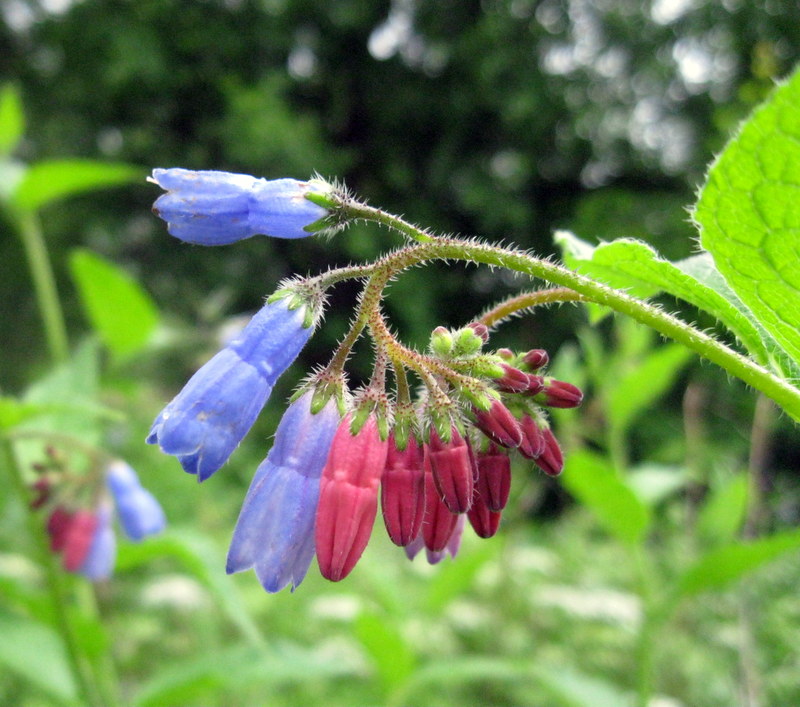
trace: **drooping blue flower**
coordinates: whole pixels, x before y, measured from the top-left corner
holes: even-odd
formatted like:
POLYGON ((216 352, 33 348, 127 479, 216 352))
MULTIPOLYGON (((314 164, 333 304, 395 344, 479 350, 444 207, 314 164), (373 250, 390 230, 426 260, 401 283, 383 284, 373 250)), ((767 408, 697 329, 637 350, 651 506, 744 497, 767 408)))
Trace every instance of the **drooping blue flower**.
POLYGON ((164 512, 157 500, 149 491, 142 487, 136 472, 124 461, 113 461, 106 469, 106 483, 114 499, 122 529, 130 540, 138 541, 149 535, 161 532, 167 523, 164 512))
POLYGON ((116 538, 111 524, 112 512, 110 505, 104 504, 99 507, 96 512, 97 520, 97 525, 93 535, 92 541, 85 559, 77 571, 92 581, 98 581, 106 579, 112 574, 116 558, 116 538))
POLYGON ((308 193, 325 193, 329 189, 321 182, 303 182, 292 179, 264 180, 247 175, 216 171, 194 171, 178 168, 153 170, 151 180, 167 191, 154 204, 153 211, 167 223, 169 233, 183 241, 203 245, 225 245, 259 234, 281 238, 301 238, 314 234, 307 228, 329 214, 327 210, 305 198, 308 193))
POLYGON ((311 335, 313 327, 305 327, 306 305, 290 309, 291 297, 268 303, 256 314, 238 336, 194 374, 183 389, 156 418, 146 442, 153 444, 157 443, 164 452, 177 457, 186 472, 196 474, 200 481, 207 479, 223 465, 247 433, 265 404, 278 377, 289 367, 311 335))
POLYGON ((309 391, 292 404, 285 413, 277 430, 274 444, 266 459, 257 470, 247 494, 235 528, 228 556, 226 569, 229 574, 254 568, 259 581, 268 592, 278 592, 290 582, 293 590, 303 581, 314 554, 314 526, 320 486, 320 477, 340 418, 333 400, 314 416, 309 410, 313 393, 309 391))

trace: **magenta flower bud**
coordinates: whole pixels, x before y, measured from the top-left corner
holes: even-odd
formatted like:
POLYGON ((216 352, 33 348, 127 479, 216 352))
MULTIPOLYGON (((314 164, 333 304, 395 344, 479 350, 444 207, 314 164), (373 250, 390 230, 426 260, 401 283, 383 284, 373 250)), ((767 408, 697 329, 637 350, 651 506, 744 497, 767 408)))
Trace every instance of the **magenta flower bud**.
POLYGON ((380 440, 376 418, 372 414, 356 435, 352 435, 350 430, 351 416, 347 414, 335 433, 328 458, 322 473, 319 504, 316 517, 315 537, 317 558, 322 575, 332 581, 339 581, 347 576, 360 558, 368 542, 377 511, 378 491, 381 477, 386 464, 387 442, 380 440))
POLYGON ((555 437, 549 428, 545 428, 542 432, 545 441, 544 450, 534 461, 545 473, 551 476, 557 476, 563 471, 563 455, 559 445, 555 437))
POLYGON ((435 481, 431 460, 430 448, 426 446, 426 451, 424 459, 425 481, 425 509, 422 526, 422 535, 425 547, 429 550, 435 552, 442 551, 447 547, 457 523, 459 516, 451 511, 442 499, 435 481))
POLYGON ((487 343, 489 339, 489 329, 485 324, 474 322, 467 325, 482 339, 483 343, 487 343))
POLYGON ((492 444, 487 450, 476 455, 476 459, 478 471, 473 498, 473 506, 476 497, 480 497, 482 502, 489 510, 498 512, 504 509, 508 501, 511 482, 511 472, 510 459, 506 451, 492 444))
POLYGON ((72 521, 73 513, 69 511, 62 506, 56 506, 49 515, 46 526, 50 539, 50 547, 51 551, 57 554, 63 551, 66 541, 69 527, 72 521))
POLYGON ((83 564, 87 557, 98 526, 98 519, 96 514, 88 510, 82 509, 75 512, 70 521, 63 543, 63 567, 70 572, 77 572, 83 564))
POLYGON ((523 439, 518 449, 523 456, 529 459, 536 459, 544 452, 546 443, 542 428, 537 423, 530 414, 524 414, 519 422, 523 435, 523 439))
POLYGON ((501 363, 500 366, 505 372, 503 376, 495 380, 494 382, 498 389, 504 392, 513 393, 517 393, 527 391, 530 386, 530 375, 506 363, 501 363))
POLYGON ((425 491, 423 449, 413 436, 409 438, 406 449, 402 451, 397 449, 393 434, 389 439, 386 465, 381 482, 381 503, 383 516, 387 531, 393 543, 399 546, 407 546, 419 533, 425 508, 424 501, 425 491))
POLYGON ((546 366, 549 362, 549 355, 545 350, 539 349, 534 349, 527 352, 523 357, 523 361, 530 371, 536 371, 546 366))
POLYGON ((460 547, 465 521, 464 513, 456 516, 456 521, 449 538, 444 548, 439 551, 433 551, 426 547, 426 557, 429 564, 434 565, 438 563, 448 554, 453 558, 455 558, 460 547))
POLYGON ((475 425, 488 437, 497 444, 509 448, 516 448, 521 444, 523 437, 518 421, 501 401, 496 399, 492 401, 490 409, 486 411, 473 408, 473 413, 476 419, 475 425))
POLYGON ((502 513, 499 511, 491 511, 485 503, 485 499, 478 494, 477 489, 472 504, 466 515, 476 534, 480 537, 486 539, 494 536, 499 528, 502 513))
MULTIPOLYGON (((450 441, 445 443, 441 439, 435 429, 431 429, 430 440, 426 448, 426 458, 429 459, 437 491, 437 497, 441 497, 446 507, 453 513, 464 513, 471 503, 476 470, 468 443, 459 433, 456 427, 452 427, 450 441)), ((426 496, 429 491, 426 485, 426 496)))
POLYGON ((538 375, 528 374, 528 389, 524 393, 525 396, 535 396, 543 390, 545 385, 543 377, 538 375))
POLYGON ((289 179, 265 180, 246 175, 215 171, 195 171, 177 168, 167 169, 154 169, 151 180, 168 192, 158 198, 153 207, 154 212, 166 222, 169 233, 182 241, 203 245, 225 245, 259 234, 280 238, 296 239, 311 236, 316 222, 328 215, 328 210, 304 198, 310 193, 326 193, 323 185, 289 179))
POLYGON ((581 404, 583 397, 582 391, 574 385, 566 382, 550 378, 544 380, 544 388, 542 392, 537 395, 537 401, 548 406, 558 408, 574 408, 581 404))

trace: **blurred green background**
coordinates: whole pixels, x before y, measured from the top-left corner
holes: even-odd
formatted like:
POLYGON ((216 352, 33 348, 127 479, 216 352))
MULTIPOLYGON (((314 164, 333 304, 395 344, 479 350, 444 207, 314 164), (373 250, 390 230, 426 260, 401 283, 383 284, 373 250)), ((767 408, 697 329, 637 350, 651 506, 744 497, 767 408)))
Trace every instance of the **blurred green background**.
MULTIPOLYGON (((164 539, 122 548, 117 578, 98 589, 103 624, 92 623, 85 638, 91 650, 112 652, 126 704, 153 705, 626 705, 713 707, 800 704, 798 556, 786 556, 740 582, 714 579, 715 555, 742 537, 780 537, 796 524, 799 511, 797 432, 720 372, 679 354, 636 326, 609 318, 592 327, 579 307, 551 309, 508 323, 493 336, 492 345, 550 349, 558 375, 587 387, 585 408, 553 416, 570 458, 564 483, 547 480, 520 464, 500 535, 485 543, 468 536, 459 559, 432 568, 392 547, 379 528, 355 573, 339 586, 311 574, 296 594, 265 595, 253 575, 224 577, 224 552, 249 478, 266 450, 286 397, 306 369, 325 362, 347 325, 358 290, 346 284, 334 290, 326 321, 275 393, 253 432, 225 469, 201 487, 142 439, 159 409, 215 350, 231 317, 254 310, 283 277, 366 260, 400 243, 396 235, 359 225, 332 239, 285 242, 256 238, 222 249, 191 247, 171 239, 149 209, 159 190, 143 181, 151 168, 176 166, 305 179, 315 173, 340 179, 369 202, 433 229, 556 254, 551 232, 566 227, 590 242, 626 236, 643 238, 672 260, 692 253, 695 233, 687 214, 708 164, 738 124, 800 60, 800 5, 796 2, 728 0, 416 0, 390 2, 249 0, 4 0, 0 4, 0 81, 18 91, 25 114, 25 134, 0 176, 8 186, 17 166, 60 157, 129 163, 141 169, 141 181, 48 204, 40 214, 74 348, 71 384, 79 391, 91 382, 102 401, 125 415, 102 426, 102 443, 130 461, 164 505, 174 530, 164 539), (84 247, 125 269, 147 291, 161 312, 157 332, 136 355, 116 356, 87 343, 93 335, 68 267, 71 251, 84 247), (592 475, 610 480, 599 500, 592 475), (690 572, 709 579, 691 586, 690 572)), ((406 272, 390 289, 386 309, 404 342, 423 347, 434 325, 461 325, 525 283, 502 272, 441 265, 406 272)), ((6 213, 0 222, 0 391, 16 395, 52 373, 20 239, 6 213)), ((35 568, 25 564, 19 502, 5 497, 0 532, 2 590, 11 611, 46 622, 47 612, 25 602, 40 589, 35 568)), ((0 650, 0 703, 44 706, 66 694, 39 670, 25 672, 0 650)), ((363 343, 351 367, 354 383, 370 373, 370 348, 363 343)), ((683 313, 703 327, 714 326, 685 307, 683 313)))

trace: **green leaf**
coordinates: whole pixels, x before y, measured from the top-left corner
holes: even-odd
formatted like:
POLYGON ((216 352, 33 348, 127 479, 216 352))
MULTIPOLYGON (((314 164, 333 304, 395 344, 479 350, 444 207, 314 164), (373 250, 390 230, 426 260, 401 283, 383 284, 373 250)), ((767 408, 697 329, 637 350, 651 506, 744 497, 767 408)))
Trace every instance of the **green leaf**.
POLYGON ((9 155, 17 145, 24 132, 25 126, 25 121, 22 103, 18 90, 12 85, 8 84, 0 88, 0 156, 9 155))
POLYGON ((60 638, 50 627, 22 616, 0 611, 0 665, 27 681, 53 698, 63 703, 73 702, 76 698, 76 688, 60 638))
POLYGON ((664 292, 683 300, 710 314, 737 336, 745 348, 761 363, 767 363, 768 355, 764 342, 765 334, 755 323, 750 313, 721 277, 706 253, 674 263, 664 259, 648 244, 638 240, 623 238, 593 247, 567 232, 559 230, 553 238, 570 256, 567 260, 570 267, 617 287, 623 287, 641 297, 649 297, 664 292))
POLYGON ((778 534, 751 542, 725 546, 708 553, 683 575, 678 585, 678 594, 682 596, 692 596, 706 591, 723 589, 740 579, 747 574, 776 559, 786 552, 800 549, 800 531, 795 530, 778 534))
POLYGON ((84 309, 95 330, 112 353, 123 356, 135 353, 146 345, 158 322, 158 312, 154 302, 132 277, 116 265, 85 249, 77 249, 72 252, 70 259, 71 272, 79 292, 84 309))
POLYGON ((707 542, 716 546, 722 543, 730 542, 735 538, 743 523, 746 515, 748 495, 748 479, 743 473, 714 489, 702 508, 697 519, 697 530, 700 536, 707 542))
POLYGON ((97 189, 113 186, 144 179, 144 172, 140 168, 126 164, 112 163, 76 159, 44 161, 34 164, 26 171, 12 196, 13 201, 17 207, 29 210, 36 210, 54 200, 97 189))
POLYGON ((651 507, 658 504, 684 488, 688 479, 686 469, 682 467, 661 465, 654 463, 645 463, 632 470, 627 477, 627 483, 642 501, 651 507))
POLYGON ((356 619, 354 629, 356 635, 373 661, 382 685, 384 694, 390 693, 408 680, 416 665, 415 655, 388 615, 379 616, 374 613, 363 612, 356 619))
POLYGON ((651 514, 649 509, 617 474, 607 459, 586 451, 576 451, 568 456, 564 472, 560 478, 565 488, 585 506, 593 512, 601 524, 620 541, 633 545, 643 542, 651 521, 651 514))
POLYGON ((660 347, 648 355, 636 365, 616 374, 614 383, 610 386, 607 409, 609 421, 617 433, 622 433, 627 429, 635 417, 650 406, 656 400, 673 384, 680 369, 690 360, 692 353, 682 346, 675 344, 668 344, 660 347))
POLYGON ((765 104, 758 108, 712 166, 693 215, 700 228, 702 246, 712 254, 717 268, 741 300, 795 361, 800 360, 800 184, 800 73, 796 72, 790 80, 776 90, 765 104))
POLYGON ((0 396, 0 429, 12 427, 45 411, 48 407, 24 402, 9 396, 0 396))

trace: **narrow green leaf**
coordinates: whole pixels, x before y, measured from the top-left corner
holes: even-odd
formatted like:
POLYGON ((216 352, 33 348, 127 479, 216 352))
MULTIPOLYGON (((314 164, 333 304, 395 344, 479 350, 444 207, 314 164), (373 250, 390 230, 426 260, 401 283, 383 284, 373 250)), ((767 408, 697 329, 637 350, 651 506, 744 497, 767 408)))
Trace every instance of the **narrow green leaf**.
POLYGON ((21 616, 1 611, 0 616, 0 665, 27 681, 53 698, 64 704, 76 700, 76 686, 68 665, 62 642, 59 637, 50 627, 21 616))
POLYGON ((746 515, 748 495, 748 479, 743 473, 714 489, 703 506, 698 516, 697 523, 698 534, 707 542, 715 546, 733 541, 742 526, 746 515))
POLYGON ((616 374, 614 384, 610 387, 607 412, 610 423, 619 434, 626 430, 637 415, 650 407, 652 403, 665 393, 674 382, 679 371, 690 359, 692 354, 688 349, 676 344, 667 344, 656 349, 635 366, 616 374))
POLYGON ((634 492, 616 473, 608 460, 598 455, 585 451, 578 451, 570 454, 567 460, 564 472, 560 478, 565 488, 585 506, 593 512, 601 524, 612 534, 621 541, 632 545, 643 542, 651 521, 651 514, 649 509, 634 492))
POLYGON ((10 154, 18 143, 24 132, 25 126, 25 121, 22 103, 18 90, 12 84, 7 84, 0 89, 0 156, 10 154))
POLYGON ((800 362, 800 261, 797 256, 800 249, 800 72, 796 72, 790 80, 778 88, 767 102, 758 108, 712 166, 694 213, 701 232, 701 245, 713 255, 716 266, 739 297, 794 360, 800 362))
POLYGON ((570 256, 566 260, 570 267, 617 287, 624 287, 638 296, 647 297, 664 292, 689 303, 713 316, 736 335, 746 349, 761 363, 767 363, 768 357, 764 334, 759 328, 746 308, 724 281, 706 253, 674 263, 664 259, 647 243, 635 239, 623 238, 593 247, 567 232, 559 230, 553 238, 570 256))
POLYGON ((39 162, 31 166, 25 173, 12 196, 13 201, 17 207, 29 210, 36 210, 54 200, 97 189, 109 187, 144 179, 144 172, 140 168, 125 164, 100 162, 74 159, 76 160, 56 160, 39 162))
POLYGON ((406 682, 415 669, 415 655, 388 615, 379 616, 373 613, 363 612, 355 619, 355 634, 373 661, 382 685, 384 694, 388 694, 406 682))
POLYGON ((776 559, 786 552, 800 550, 800 531, 795 530, 778 534, 751 542, 725 546, 708 553, 683 575, 678 585, 678 594, 684 596, 692 596, 706 591, 723 589, 740 579, 747 574, 776 559))
POLYGON ((87 250, 77 249, 72 252, 70 259, 71 272, 80 295, 82 304, 91 323, 105 345, 115 354, 123 356, 137 352, 146 344, 158 322, 158 313, 155 303, 131 276, 114 264, 87 250))

